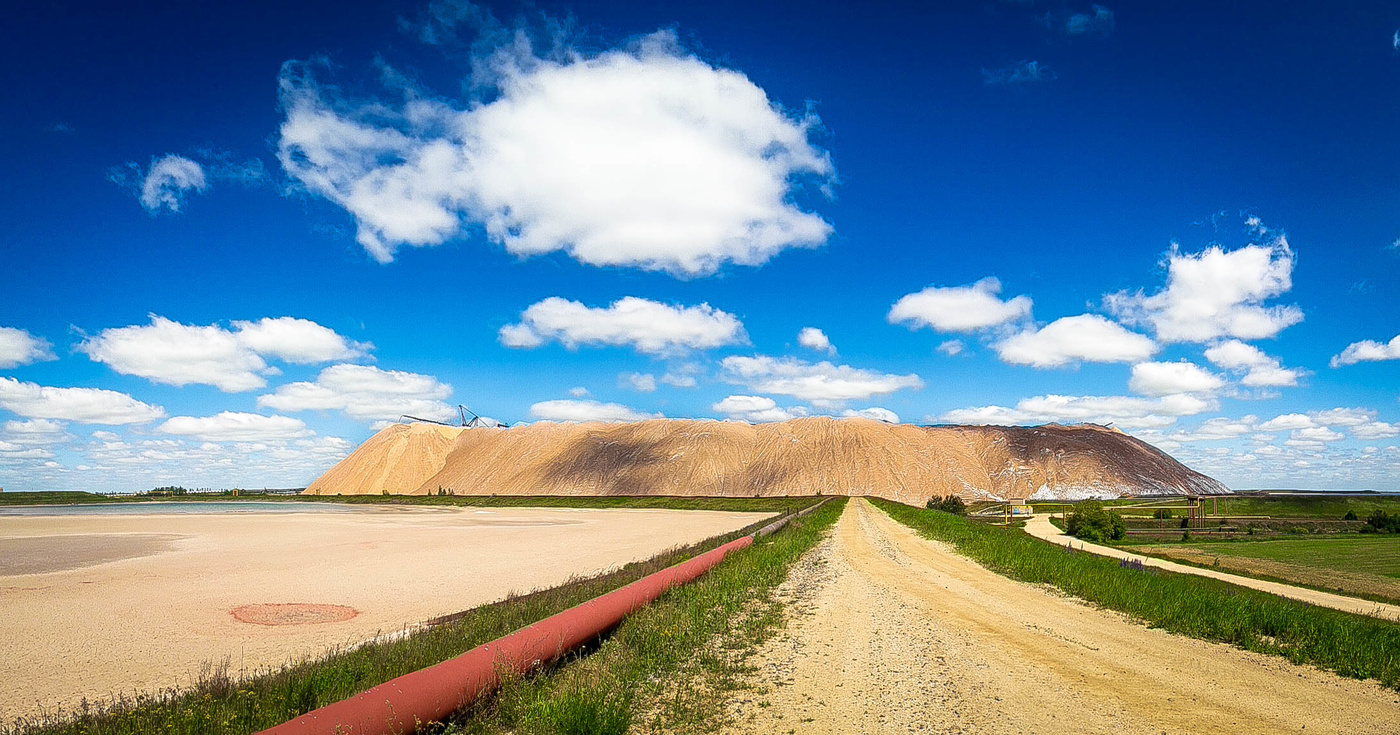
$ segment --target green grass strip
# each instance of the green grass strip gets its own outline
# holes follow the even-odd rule
[[[766,520],[685,549],[665,553],[646,561],[631,564],[611,573],[573,581],[552,589],[514,597],[467,611],[447,622],[394,639],[337,651],[281,669],[262,672],[242,680],[216,668],[192,689],[122,698],[77,712],[61,713],[61,719],[47,723],[30,720],[0,722],[0,735],[132,735],[150,733],[241,735],[265,729],[316,708],[346,698],[398,676],[430,666],[715,547],[767,524]],[[831,513],[829,504],[763,543],[759,548],[787,548],[798,529],[810,525],[811,519]],[[686,593],[674,590],[665,599]],[[745,590],[731,590],[734,595],[746,595]],[[816,502],[808,497],[803,506]]]
[[[1248,650],[1278,655],[1298,664],[1310,664],[1358,679],[1375,679],[1388,688],[1400,689],[1400,624],[1324,608],[1207,578],[1150,570],[1145,572],[1119,566],[1116,560],[1081,552],[1075,553],[1017,531],[998,528],[937,511],[919,509],[883,500],[871,499],[878,507],[924,536],[947,543],[992,571],[1026,582],[1051,585],[1071,595],[1111,610],[1121,611],[1148,624],[1178,634],[1235,645]]]
[[[575,657],[544,674],[508,682],[497,697],[465,714],[444,730],[448,733],[485,733],[621,735],[628,732],[713,732],[721,722],[727,694],[744,686],[743,676],[750,671],[744,656],[782,627],[783,607],[772,595],[801,556],[816,545],[841,514],[847,500],[838,498],[746,549],[729,554],[723,562],[689,585],[675,589],[628,618],[589,655]]]

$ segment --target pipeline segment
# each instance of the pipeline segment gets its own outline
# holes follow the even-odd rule
[[[827,501],[823,501],[796,513],[790,514],[752,534],[740,537],[694,558],[655,573],[441,663],[396,678],[347,699],[320,708],[277,726],[262,731],[257,735],[405,735],[428,723],[440,721],[499,687],[502,674],[519,675],[552,662],[614,628],[623,618],[661,596],[666,590],[691,582],[719,563],[727,554],[750,546],[757,537],[770,535],[794,518],[808,514]]]

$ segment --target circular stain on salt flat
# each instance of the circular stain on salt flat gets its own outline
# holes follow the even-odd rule
[[[274,603],[272,604],[251,604],[234,608],[229,612],[236,620],[246,623],[269,626],[306,625],[314,624],[344,622],[358,615],[359,611],[347,606],[324,604],[300,603]]]

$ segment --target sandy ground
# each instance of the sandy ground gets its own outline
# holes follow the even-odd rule
[[[1025,529],[1029,534],[1062,546],[1069,545],[1099,555],[1142,562],[1145,566],[1151,566],[1174,572],[1212,578],[1321,606],[1353,613],[1400,621],[1400,606],[1355,598],[1272,581],[1261,580],[1211,569],[1205,569],[1132,553],[1120,549],[1088,543],[1064,534],[1051,523],[1049,514],[1037,514],[1028,520]]]
[[[204,663],[228,658],[233,672],[255,670],[499,599],[512,592],[555,586],[573,575],[591,574],[748,525],[766,514],[654,510],[403,508],[379,506],[336,512],[0,517],[0,549],[6,569],[0,576],[0,721],[122,692],[148,691],[188,684]],[[273,626],[239,621],[233,609],[289,603],[310,603],[309,623]],[[278,608],[253,607],[242,615],[251,620]]]
[[[1400,695],[1377,684],[1347,679],[1271,657],[1154,630],[1043,588],[1013,581],[985,569],[943,545],[923,539],[862,500],[852,500],[830,538],[799,564],[783,591],[801,600],[789,629],[765,645],[755,657],[757,690],[742,693],[729,706],[739,723],[732,733],[1099,733],[1121,735],[1172,733],[1393,733],[1400,718]]]

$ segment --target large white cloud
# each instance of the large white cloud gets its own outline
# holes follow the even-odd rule
[[[1216,245],[1196,254],[1183,254],[1174,247],[1167,257],[1167,286],[1156,294],[1119,292],[1105,297],[1105,306],[1119,318],[1130,324],[1150,325],[1162,342],[1206,342],[1222,338],[1257,339],[1273,337],[1287,327],[1302,321],[1303,313],[1295,306],[1267,306],[1263,303],[1290,290],[1294,256],[1285,239],[1279,235],[1270,244],[1245,246],[1230,252]]]
[[[708,275],[727,262],[758,266],[786,248],[823,244],[833,229],[820,216],[799,209],[791,200],[796,179],[808,176],[826,185],[835,173],[828,154],[808,141],[817,118],[787,114],[742,73],[713,66],[679,49],[673,32],[658,32],[630,48],[591,55],[572,53],[563,61],[540,59],[518,43],[511,53],[499,52],[489,67],[494,98],[461,108],[415,95],[397,110],[380,104],[336,105],[328,101],[305,70],[289,64],[280,80],[286,119],[280,129],[279,157],[286,171],[309,190],[338,204],[356,217],[359,243],[376,259],[387,263],[399,246],[432,246],[463,234],[465,222],[483,224],[489,238],[521,257],[563,250],[585,264],[661,270],[684,276]]]
[[[273,373],[263,356],[272,357],[294,363],[314,363],[358,357],[372,346],[351,341],[325,327],[308,320],[286,317],[234,322],[232,331],[216,325],[204,326],[187,325],[153,314],[150,324],[107,329],[79,344],[77,349],[119,373],[140,376],[158,383],[180,386],[195,384],[213,385],[226,392],[254,390],[266,386],[265,374]]]
[[[1217,366],[1236,373],[1242,373],[1241,384],[1250,387],[1294,387],[1306,372],[1300,369],[1283,368],[1279,359],[1268,355],[1258,348],[1238,340],[1227,340],[1209,347],[1203,354],[1211,362]]]
[[[808,412],[800,407],[789,409],[779,407],[773,399],[763,396],[731,395],[711,406],[711,410],[724,415],[727,419],[756,423],[780,422],[807,415]]]
[[[6,369],[43,361],[57,359],[52,350],[52,345],[46,340],[36,337],[23,329],[4,327],[0,327],[0,369]]]
[[[847,401],[864,399],[905,389],[921,389],[924,383],[917,374],[899,375],[882,373],[824,361],[814,364],[793,358],[777,358],[759,355],[754,357],[732,356],[721,361],[723,377],[727,382],[743,385],[758,393],[787,395],[822,406],[836,405]]]
[[[163,210],[178,212],[183,205],[186,191],[204,191],[208,185],[203,167],[199,163],[179,155],[169,154],[153,160],[140,185],[140,202],[145,209],[153,214]]]
[[[1047,395],[1021,399],[1015,407],[987,406],[953,410],[942,415],[937,419],[948,423],[1017,425],[1051,422],[1113,424],[1125,429],[1158,428],[1171,425],[1180,417],[1200,414],[1217,408],[1215,401],[1186,394],[1178,394],[1152,398],[1117,396],[1081,396]]]
[[[522,313],[520,323],[503,326],[499,333],[500,342],[505,346],[517,348],[533,348],[555,340],[572,350],[580,346],[630,346],[642,353],[663,354],[749,343],[742,323],[733,315],[704,304],[689,307],[670,305],[634,297],[625,297],[604,308],[591,308],[581,303],[551,296],[530,306]]]
[[[89,424],[117,425],[147,423],[164,417],[166,412],[162,408],[141,402],[124,393],[102,389],[46,386],[0,377],[0,407],[27,418],[72,421]]]
[[[282,441],[303,438],[314,434],[301,420],[283,416],[267,416],[256,414],[224,411],[216,415],[204,417],[178,416],[168,419],[158,429],[161,433],[191,437],[212,442],[245,442]]]
[[[1224,387],[1225,382],[1223,378],[1188,361],[1183,360],[1175,362],[1149,362],[1133,365],[1129,385],[1130,390],[1141,395],[1154,396],[1163,396],[1181,393],[1211,394]]]
[[[1030,318],[1033,300],[1023,295],[1004,301],[997,297],[1002,287],[1000,281],[994,277],[987,277],[971,285],[951,287],[927,287],[921,291],[903,296],[891,307],[886,319],[893,324],[906,324],[912,329],[927,327],[943,332],[971,332]]]
[[[338,364],[323,369],[314,382],[296,382],[280,386],[274,393],[258,396],[258,407],[290,412],[311,411],[339,411],[356,420],[395,420],[404,414],[436,420],[448,420],[456,415],[455,409],[444,402],[452,393],[452,386],[440,382],[432,376],[402,371],[382,370],[376,367],[350,364]]]
[[[1342,352],[1331,358],[1330,366],[1334,368],[1366,361],[1384,361],[1400,359],[1400,334],[1386,343],[1369,340],[1365,340],[1349,344]]]
[[[533,418],[549,421],[585,422],[631,422],[664,417],[659,413],[645,413],[621,404],[584,400],[559,399],[534,403],[528,411]]]
[[[1008,363],[1043,368],[1059,367],[1082,361],[1107,363],[1118,362],[1139,362],[1151,357],[1159,350],[1151,339],[1126,329],[1116,323],[1097,315],[1085,314],[1077,316],[1060,318],[1041,328],[1018,333],[992,345],[1001,360]]]

